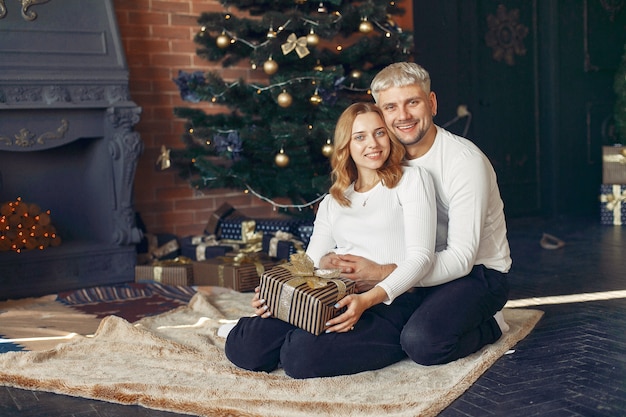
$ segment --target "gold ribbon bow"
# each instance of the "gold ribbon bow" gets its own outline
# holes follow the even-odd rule
[[[289,264],[278,265],[290,272],[295,278],[290,279],[283,284],[280,292],[278,306],[275,316],[284,321],[288,321],[291,311],[292,301],[295,290],[298,286],[306,282],[310,289],[316,289],[323,288],[331,282],[337,286],[338,293],[336,299],[338,301],[344,297],[347,291],[346,283],[336,278],[340,276],[340,270],[315,270],[313,260],[305,253],[297,253],[291,255]]]
[[[299,38],[298,39],[294,32],[287,37],[287,42],[281,45],[281,48],[284,55],[287,55],[295,49],[297,54],[301,58],[306,56],[311,52],[306,48],[307,41],[305,36]]]
[[[283,268],[288,270],[293,275],[304,280],[311,289],[316,289],[325,287],[331,282],[335,283],[339,289],[341,295],[338,299],[342,298],[346,291],[346,286],[344,282],[334,279],[339,277],[341,272],[339,269],[315,269],[313,260],[305,253],[295,253],[290,256],[290,262],[285,264],[279,265]]]
[[[612,193],[608,194],[603,194],[600,196],[600,200],[602,203],[606,203],[606,209],[613,212],[615,218],[614,223],[616,225],[621,225],[622,223],[621,213],[622,203],[626,203],[626,190],[621,191],[621,185],[612,185]]]

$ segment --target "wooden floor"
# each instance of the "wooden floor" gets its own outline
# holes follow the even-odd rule
[[[511,300],[533,299],[538,305],[532,307],[544,310],[545,315],[530,335],[514,347],[514,352],[501,358],[467,391],[439,415],[445,417],[471,416],[475,417],[492,416],[609,417],[626,416],[626,298],[589,301],[573,301],[567,298],[560,304],[546,304],[542,297],[591,293],[596,298],[609,295],[618,296],[613,292],[626,290],[626,227],[601,226],[596,218],[571,219],[509,219],[509,235],[514,263],[510,274]],[[125,406],[45,393],[0,387],[0,416],[5,417],[62,417],[177,416],[177,414],[155,411],[136,406]],[[561,239],[567,244],[563,249],[547,250],[540,247],[539,242],[544,231]]]

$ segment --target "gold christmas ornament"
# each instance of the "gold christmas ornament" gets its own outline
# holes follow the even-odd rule
[[[363,18],[359,26],[359,31],[362,33],[368,33],[372,32],[374,28],[371,22],[368,21],[367,18]]]
[[[275,164],[279,167],[283,168],[287,166],[289,163],[289,158],[287,154],[285,154],[284,150],[281,146],[280,152],[276,154],[275,159]]]
[[[318,6],[317,12],[320,13],[327,13],[328,11],[328,9],[324,6],[323,2],[320,2]]]
[[[318,93],[318,89],[316,87],[316,89],[313,96],[310,97],[310,100],[311,104],[316,105],[316,106],[322,103],[323,99],[322,98]]]
[[[162,144],[159,157],[157,159],[156,164],[159,165],[161,170],[165,170],[171,167],[171,163],[170,150],[165,147],[166,146]]]
[[[302,37],[298,38],[294,32],[287,37],[287,42],[281,45],[281,49],[284,55],[288,55],[291,51],[295,50],[299,58],[303,58],[309,54],[310,52],[307,47],[307,37]]]
[[[276,31],[274,30],[272,26],[271,25],[267,33],[266,37],[269,39],[275,39],[277,35]]]
[[[216,44],[219,48],[223,49],[228,47],[230,45],[231,41],[230,37],[224,33],[223,33],[216,38]]]
[[[311,29],[309,34],[306,37],[306,43],[311,46],[315,46],[319,44],[319,36],[316,34],[315,34],[313,29]]]
[[[280,107],[286,108],[292,105],[293,99],[292,97],[287,91],[283,90],[278,96],[277,98],[277,102]]]
[[[263,65],[263,69],[266,74],[271,75],[275,74],[278,70],[279,67],[277,62],[272,59],[272,57],[271,57],[266,61],[265,61]]]
[[[332,144],[330,139],[327,139],[326,144],[325,143],[322,147],[322,153],[325,157],[329,158],[332,154],[334,150],[334,146]]]

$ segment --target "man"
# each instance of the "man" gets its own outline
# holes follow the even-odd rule
[[[507,274],[511,265],[510,251],[507,238],[503,203],[500,196],[495,173],[487,157],[470,141],[455,135],[434,124],[433,119],[437,112],[436,94],[430,90],[430,77],[427,71],[415,63],[395,63],[382,70],[372,81],[371,89],[374,99],[383,112],[386,125],[406,147],[408,164],[425,168],[432,176],[437,194],[437,244],[434,265],[429,274],[418,282],[412,292],[417,308],[405,325],[399,338],[402,348],[412,360],[422,365],[442,364],[464,357],[499,339],[508,328],[500,312],[507,300],[508,294]],[[331,254],[323,258],[320,266],[324,268],[342,268],[345,277],[356,280],[359,291],[365,291],[387,276],[397,266],[393,265],[379,265],[361,257]]]

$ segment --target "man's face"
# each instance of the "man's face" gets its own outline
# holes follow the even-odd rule
[[[386,90],[379,92],[378,97],[377,105],[382,109],[387,126],[398,138],[405,146],[415,145],[422,140],[433,126],[433,117],[436,113],[437,109],[436,95],[432,92],[426,94],[419,85],[414,84],[409,86],[399,87],[392,87]]]

